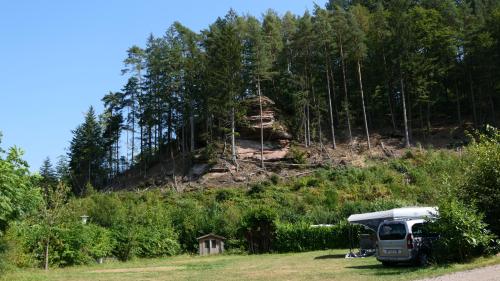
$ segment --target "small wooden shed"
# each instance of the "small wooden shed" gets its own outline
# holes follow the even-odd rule
[[[206,255],[219,254],[224,252],[224,242],[225,238],[221,236],[213,234],[214,233],[210,233],[208,234],[207,234],[197,238],[197,239],[199,243],[199,254],[202,255]]]

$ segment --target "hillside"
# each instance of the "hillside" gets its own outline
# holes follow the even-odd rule
[[[215,146],[217,150],[212,159],[203,159],[204,148],[185,155],[176,155],[175,160],[175,183],[173,175],[173,160],[167,156],[162,157],[161,161],[156,161],[144,171],[131,170],[116,178],[105,190],[136,190],[156,188],[183,191],[209,188],[247,186],[253,183],[266,180],[273,176],[277,176],[282,179],[294,178],[310,174],[319,168],[333,168],[341,166],[354,167],[365,167],[371,163],[401,157],[408,149],[404,148],[404,137],[392,134],[383,135],[375,132],[371,136],[371,150],[368,151],[367,145],[361,130],[355,130],[354,142],[350,144],[346,139],[337,143],[337,148],[333,149],[330,143],[319,144],[315,143],[307,148],[302,144],[285,140],[270,140],[264,142],[264,149],[265,169],[260,168],[260,142],[251,137],[247,138],[243,135],[236,139],[236,148],[238,163],[238,169],[233,165],[227,152],[223,153],[224,148],[222,144]],[[456,148],[466,142],[464,131],[466,126],[459,128],[451,126],[434,127],[429,137],[415,137],[416,149],[421,151],[430,148],[447,150]]]

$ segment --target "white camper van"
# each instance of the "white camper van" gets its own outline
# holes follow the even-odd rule
[[[415,262],[423,265],[427,263],[431,240],[423,233],[425,218],[432,218],[438,215],[437,207],[411,207],[409,208],[399,208],[385,211],[351,215],[347,220],[353,224],[359,224],[371,229],[377,234],[376,253],[377,260],[381,261],[385,265],[390,265],[401,262]]]

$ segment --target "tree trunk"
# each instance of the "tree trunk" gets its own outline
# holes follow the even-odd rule
[[[120,160],[119,149],[119,143],[120,137],[119,139],[120,135],[119,130],[117,132],[116,138],[117,136],[116,147],[116,174],[120,173],[119,172],[119,164]]]
[[[236,169],[237,172],[239,168],[236,154],[235,135],[235,110],[234,105],[231,110],[231,151],[233,164],[235,165]]]
[[[303,120],[304,128],[304,141],[305,147],[308,147],[307,136],[307,120],[306,120],[307,118],[306,105],[304,105],[304,116]]]
[[[491,121],[493,126],[496,126],[497,122],[496,121],[496,115],[494,103],[494,100],[491,89],[495,89],[492,87],[494,87],[492,83],[494,82],[490,81],[490,89],[488,92],[488,97],[490,106],[491,114]]]
[[[326,78],[327,82],[328,100],[329,104],[330,122],[332,138],[332,141],[333,149],[336,149],[336,147],[335,133],[334,126],[333,111],[332,104],[331,91],[329,73],[329,67],[328,58],[326,55]],[[325,52],[326,54],[326,49]]]
[[[361,97],[362,102],[362,106],[364,121],[366,136],[367,138],[368,150],[371,151],[371,147],[370,138],[369,132],[365,106],[364,97],[363,85],[362,80],[361,65],[359,60],[357,60],[358,72],[359,81]]]
[[[306,106],[306,110],[307,114],[306,118],[307,128],[307,143],[309,147],[311,145],[311,141],[310,126],[310,115],[309,102]]]
[[[428,101],[426,107],[426,127],[427,133],[430,137],[431,129],[431,122],[430,118],[431,110],[431,103],[432,102]]]
[[[335,114],[335,118],[334,119],[338,121],[340,117],[339,116],[338,108],[337,107],[337,103],[336,88],[334,76],[333,69],[334,68],[330,67],[330,78],[332,82],[331,87],[332,92],[333,96],[332,103],[333,101],[333,106]],[[335,126],[335,122],[334,120],[334,124]],[[338,123],[337,125],[339,125]]]
[[[195,145],[194,128],[194,123],[193,108],[191,108],[190,117],[190,150],[192,153],[195,149]]]
[[[47,270],[49,269],[49,246],[50,240],[48,237],[45,245],[44,258],[44,269]]]
[[[340,49],[341,61],[343,77],[344,90],[345,98],[345,110],[347,123],[349,138],[349,144],[352,144],[352,134],[350,120],[349,108],[348,93],[347,88],[346,73],[343,48],[342,38],[340,38]]]
[[[388,100],[390,113],[391,117],[391,121],[394,133],[396,130],[396,124],[394,115],[393,102],[392,104],[391,89],[390,84],[387,72],[387,65],[385,52],[385,48],[384,47],[382,51],[383,55],[384,72],[385,80],[385,84],[386,84]]]
[[[405,147],[408,148],[410,147],[409,133],[408,130],[408,123],[406,109],[406,101],[405,97],[404,86],[403,77],[401,73],[400,72],[400,77],[401,93],[402,97],[401,97],[403,108],[403,119],[404,123],[405,143]]]
[[[133,92],[132,94],[132,116],[132,131],[131,150],[131,154],[130,165],[133,165],[134,160],[135,142],[135,113],[136,115],[135,108],[135,98]]]
[[[456,102],[457,108],[457,113],[458,125],[461,126],[462,124],[461,110],[460,103],[460,96],[457,83],[456,85],[455,83]]]
[[[260,140],[261,144],[260,155],[261,168],[264,169],[264,160],[263,156],[264,150],[264,139],[263,120],[263,116],[262,101],[262,97],[260,83],[260,79],[258,76],[257,81],[257,86],[259,98],[260,121]]]
[[[172,164],[172,178],[175,190],[178,192],[180,192],[179,191],[176,178],[176,163],[173,150],[175,150],[171,147],[172,145],[173,144],[169,144],[170,156]]]
[[[470,87],[471,103],[473,113],[474,125],[476,127],[478,126],[478,122],[476,109],[474,92],[473,85],[472,76],[470,72],[469,73],[469,83]]]

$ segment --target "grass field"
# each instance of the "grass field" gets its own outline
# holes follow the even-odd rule
[[[500,257],[480,258],[469,264],[455,264],[447,266],[433,266],[426,268],[422,268],[403,266],[385,268],[373,258],[353,259],[343,259],[347,250],[330,250],[302,253],[255,255],[227,255],[204,257],[186,255],[169,258],[141,260],[137,260],[125,263],[115,262],[110,262],[100,265],[73,267],[61,269],[52,269],[47,272],[40,270],[18,270],[9,272],[0,278],[0,280],[34,280],[71,281],[90,280],[94,281],[109,280],[131,281],[154,280],[271,280],[275,281],[284,280],[342,280],[411,280],[500,263]]]

